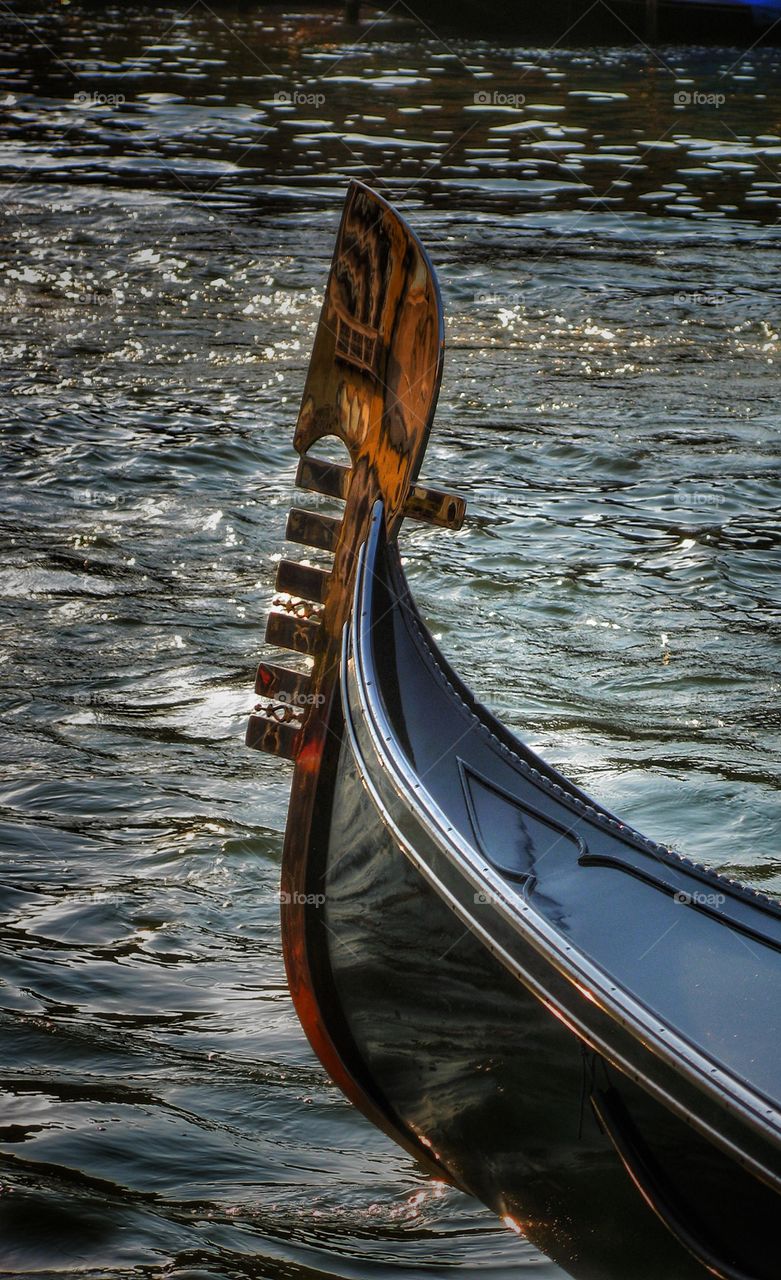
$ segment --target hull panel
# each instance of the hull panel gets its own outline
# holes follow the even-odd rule
[[[701,1226],[737,1274],[769,1277],[778,1199],[606,1063],[522,987],[461,923],[405,856],[371,802],[346,743],[340,763],[325,890],[324,922],[335,993],[363,1062],[396,1115],[462,1184],[514,1225],[578,1280],[695,1280],[709,1273],[662,1225],[630,1179],[589,1103],[590,1096],[617,1090],[657,1158],[674,1177],[679,1212]],[[739,1225],[752,1257],[730,1257],[730,1226]]]

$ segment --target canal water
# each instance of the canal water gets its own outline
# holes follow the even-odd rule
[[[585,46],[574,29],[551,46],[515,37],[502,43],[369,14],[351,31],[327,10],[81,4],[3,6],[0,40],[0,340],[3,349],[2,658],[3,743],[0,1016],[0,1275],[287,1280],[533,1275],[561,1280],[561,1272],[474,1202],[431,1181],[344,1102],[309,1052],[285,991],[276,896],[290,766],[245,752],[241,739],[295,472],[291,435],[346,181],[357,175],[395,199],[427,244],[440,276],[448,318],[445,381],[424,475],[466,495],[470,517],[460,534],[405,529],[403,554],[417,600],[445,652],[485,702],[579,783],[652,836],[772,893],[779,893],[779,297],[781,290],[781,51],[773,47]]]

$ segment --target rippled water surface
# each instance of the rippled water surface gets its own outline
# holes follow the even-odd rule
[[[608,47],[504,45],[372,17],[350,32],[332,12],[82,5],[3,7],[0,48],[1,304],[3,471],[3,790],[0,1272],[4,1275],[285,1278],[536,1274],[554,1280],[562,1274],[475,1203],[430,1181],[344,1102],[308,1051],[285,990],[275,900],[290,766],[243,750],[242,731],[293,484],[292,428],[347,177],[357,175],[387,191],[412,220],[438,265],[448,317],[449,358],[425,479],[457,486],[469,499],[470,520],[460,534],[405,530],[407,569],[433,631],[469,684],[528,740],[650,835],[778,894],[779,610],[779,358],[781,105],[777,48]]]

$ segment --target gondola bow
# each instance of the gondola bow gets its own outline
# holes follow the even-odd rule
[[[384,200],[356,182],[348,192],[295,436],[300,486],[344,503],[340,519],[311,510],[291,511],[287,537],[333,556],[327,567],[282,561],[268,639],[312,662],[308,673],[261,662],[247,742],[295,761],[282,871],[282,938],[290,987],[302,1024],[324,1065],[353,1103],[435,1173],[482,1200],[579,1280],[777,1280],[776,1226],[781,1206],[781,908],[777,902],[704,869],[638,834],[539,758],[480,705],[439,652],[411,597],[401,564],[397,536],[404,516],[456,529],[465,515],[461,497],[416,483],[442,376],[442,306],[432,266],[414,234]],[[349,452],[349,468],[322,457],[316,446],[327,436],[339,437]]]

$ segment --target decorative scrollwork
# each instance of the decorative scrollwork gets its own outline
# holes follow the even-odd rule
[[[276,595],[273,600],[273,607],[278,608],[299,619],[312,619],[319,620],[323,612],[322,608],[306,600],[293,598],[287,595]]]
[[[267,703],[258,703],[254,709],[256,713],[270,720],[280,723],[300,722],[303,717],[304,708],[289,702],[271,702]]]

